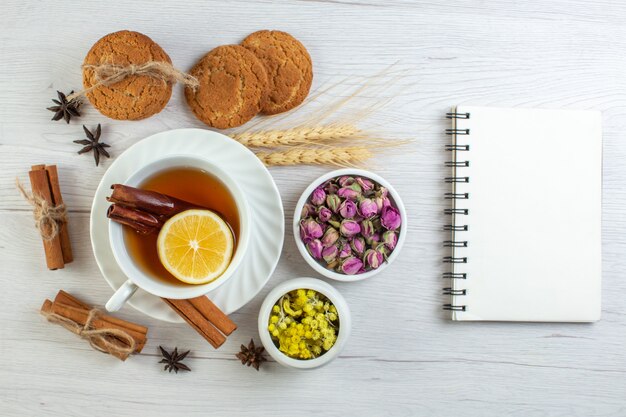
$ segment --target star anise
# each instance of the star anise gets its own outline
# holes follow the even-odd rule
[[[82,154],[88,152],[93,151],[93,153],[96,165],[97,166],[99,165],[100,155],[103,155],[108,158],[110,157],[109,153],[104,149],[111,146],[107,144],[99,142],[101,133],[101,126],[99,123],[96,129],[95,134],[90,131],[83,124],[83,128],[88,139],[76,140],[73,142],[78,144],[85,145],[77,154]]]
[[[190,352],[189,350],[183,353],[179,353],[176,347],[173,352],[168,353],[162,346],[159,346],[163,359],[158,363],[166,363],[164,370],[169,370],[170,374],[173,369],[177,374],[179,370],[191,371],[191,369],[186,365],[181,362]]]
[[[258,371],[261,363],[268,360],[263,356],[264,350],[264,346],[256,347],[252,338],[247,348],[242,343],[240,352],[236,354],[236,357],[241,360],[242,365],[252,366],[254,368]]]
[[[52,99],[56,106],[49,107],[46,109],[55,113],[52,120],[57,121],[63,118],[68,124],[72,116],[76,117],[80,117],[80,114],[78,110],[81,104],[80,100],[74,99],[68,101],[65,94],[57,90],[58,100]],[[73,94],[72,90],[69,95]]]

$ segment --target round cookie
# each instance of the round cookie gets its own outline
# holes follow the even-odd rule
[[[100,86],[85,94],[90,102],[104,115],[113,119],[124,120],[137,120],[146,118],[160,112],[167,105],[172,93],[172,87],[171,83],[146,75],[132,75],[110,86]],[[95,43],[90,50],[84,60],[84,65],[92,65],[111,64],[124,66],[131,64],[143,64],[150,61],[159,61],[171,63],[170,58],[161,47],[147,36],[140,33],[125,30],[106,35]],[[83,84],[86,89],[97,83],[94,70],[91,68],[83,67]]]
[[[312,83],[313,74],[311,57],[304,46],[296,39],[286,32],[263,30],[251,34],[244,39],[241,45],[253,52],[263,63],[267,71],[269,87],[268,92],[262,101],[262,112],[266,114],[278,114],[289,110],[301,104],[308,94]]]
[[[230,128],[242,125],[254,117],[260,110],[261,99],[265,94],[267,87],[267,77],[265,69],[261,62],[248,50],[238,45],[227,45],[217,47],[208,53],[193,67],[189,73],[197,78],[200,84],[195,91],[189,87],[185,87],[185,96],[190,107],[198,119],[210,126],[221,129]]]

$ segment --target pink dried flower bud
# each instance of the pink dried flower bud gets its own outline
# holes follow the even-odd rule
[[[385,206],[382,210],[380,220],[381,218],[381,225],[388,230],[395,230],[399,228],[402,222],[402,220],[399,211],[395,208],[391,206]]]
[[[365,241],[363,237],[359,236],[353,238],[353,239],[350,243],[350,245],[354,253],[358,255],[362,255],[364,253],[365,249]]]
[[[332,245],[328,247],[327,247],[322,250],[322,256],[325,262],[330,263],[334,261],[337,257],[339,253],[339,250],[336,245]]]
[[[340,227],[340,231],[342,235],[349,238],[354,236],[360,233],[361,232],[361,228],[359,224],[355,221],[351,220],[343,220],[341,223]]]
[[[381,236],[378,232],[374,233],[368,238],[366,238],[366,241],[372,248],[376,248],[381,240]]]
[[[311,195],[310,200],[313,205],[318,206],[322,204],[323,204],[326,199],[326,192],[321,188],[319,187],[315,189]]]
[[[361,215],[365,218],[370,218],[374,216],[378,213],[378,208],[375,202],[368,198],[363,198],[359,203],[359,211]]]
[[[321,240],[324,247],[328,247],[335,244],[334,243],[339,239],[339,233],[335,228],[331,227],[329,227],[325,232]]]
[[[351,255],[352,254],[351,249],[351,248],[348,242],[345,242],[341,248],[340,252],[339,253],[339,258],[345,258]]]
[[[331,219],[332,215],[332,214],[331,210],[326,207],[322,206],[318,208],[317,214],[318,216],[318,220],[322,222],[327,222]]]
[[[310,216],[315,213],[315,209],[311,204],[307,203],[306,202],[303,206],[301,213],[301,218],[305,218]]]
[[[376,193],[376,196],[380,196],[380,197],[384,198],[388,197],[388,189],[382,186],[380,186]]]
[[[341,199],[339,195],[335,194],[331,194],[326,197],[326,203],[328,207],[333,213],[337,213],[340,205],[341,203]]]
[[[368,265],[373,269],[377,269],[383,263],[384,259],[382,254],[377,251],[372,249],[368,249],[365,253],[364,255],[364,259],[367,265]]]
[[[323,187],[327,194],[335,194],[339,188],[339,186],[333,182],[332,181],[328,181]]]
[[[360,225],[361,227],[361,233],[365,239],[368,239],[375,233],[373,224],[371,220],[366,219],[362,221]]]
[[[321,241],[319,239],[315,239],[308,242],[306,246],[309,253],[314,259],[318,260],[322,258],[322,251],[323,249]]]
[[[369,191],[373,189],[374,187],[374,183],[370,180],[366,178],[360,177],[356,177],[356,181],[361,187],[363,191]]]
[[[346,187],[342,187],[337,191],[337,195],[340,197],[351,200],[356,200],[360,197],[361,193],[351,188]]]
[[[300,221],[300,236],[303,242],[303,243],[307,244],[312,240],[320,238],[323,234],[322,228],[313,218],[307,218]]]
[[[385,231],[382,236],[382,241],[389,250],[394,250],[396,246],[398,240],[398,236],[397,235],[394,231],[391,230]]]
[[[354,183],[355,181],[355,179],[353,177],[349,176],[342,176],[338,178],[337,183],[338,183],[340,187],[348,187]]]
[[[341,263],[340,270],[344,273],[348,275],[353,275],[359,273],[363,267],[363,263],[360,259],[351,256],[347,258]]]
[[[339,213],[343,218],[348,219],[352,219],[357,213],[357,207],[355,203],[351,200],[344,200],[340,206],[339,209]]]

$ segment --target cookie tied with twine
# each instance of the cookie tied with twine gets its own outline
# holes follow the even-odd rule
[[[177,81],[194,88],[198,81],[173,67],[170,58],[162,48],[146,35],[136,32],[124,30],[106,35],[95,43],[85,57],[82,68],[84,90],[71,96],[72,100],[84,95],[105,116],[119,120],[140,120],[158,113],[167,105],[172,93],[172,85]]]

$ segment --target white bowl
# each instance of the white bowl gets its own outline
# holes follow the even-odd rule
[[[349,282],[358,281],[370,278],[386,269],[398,256],[405,240],[407,231],[407,216],[405,207],[399,195],[393,187],[388,182],[378,175],[368,171],[359,169],[347,168],[332,171],[319,177],[310,184],[302,194],[296,205],[293,220],[293,233],[297,248],[304,259],[315,271],[328,278],[340,281]],[[349,275],[336,272],[328,269],[309,254],[305,245],[300,238],[300,218],[303,207],[314,190],[321,184],[330,179],[346,175],[349,176],[358,176],[367,178],[387,188],[392,199],[402,218],[402,222],[396,246],[387,259],[380,267],[361,274]]]
[[[351,330],[351,316],[349,308],[343,296],[331,285],[318,279],[310,278],[296,278],[284,282],[275,287],[265,298],[260,309],[258,320],[258,328],[262,344],[273,359],[281,365],[301,369],[313,369],[327,364],[338,356],[343,349],[349,337]],[[295,359],[286,355],[276,347],[268,330],[269,320],[273,305],[285,294],[296,289],[312,289],[322,294],[329,299],[336,308],[339,321],[339,330],[336,341],[329,351],[314,359]]]
[[[130,186],[137,187],[148,178],[160,171],[177,167],[190,167],[203,170],[217,177],[226,187],[234,198],[238,210],[240,227],[239,239],[232,259],[229,265],[222,275],[209,283],[196,285],[170,282],[153,277],[142,269],[132,258],[128,252],[125,242],[122,225],[113,221],[109,220],[110,245],[117,263],[128,278],[127,282],[117,290],[106,305],[107,311],[117,311],[134,293],[138,286],[151,294],[161,297],[175,299],[183,299],[194,298],[208,293],[225,283],[233,274],[241,262],[247,249],[250,238],[250,214],[246,198],[236,182],[223,170],[214,164],[206,160],[193,157],[180,155],[163,158],[141,168],[131,175],[124,184]]]

